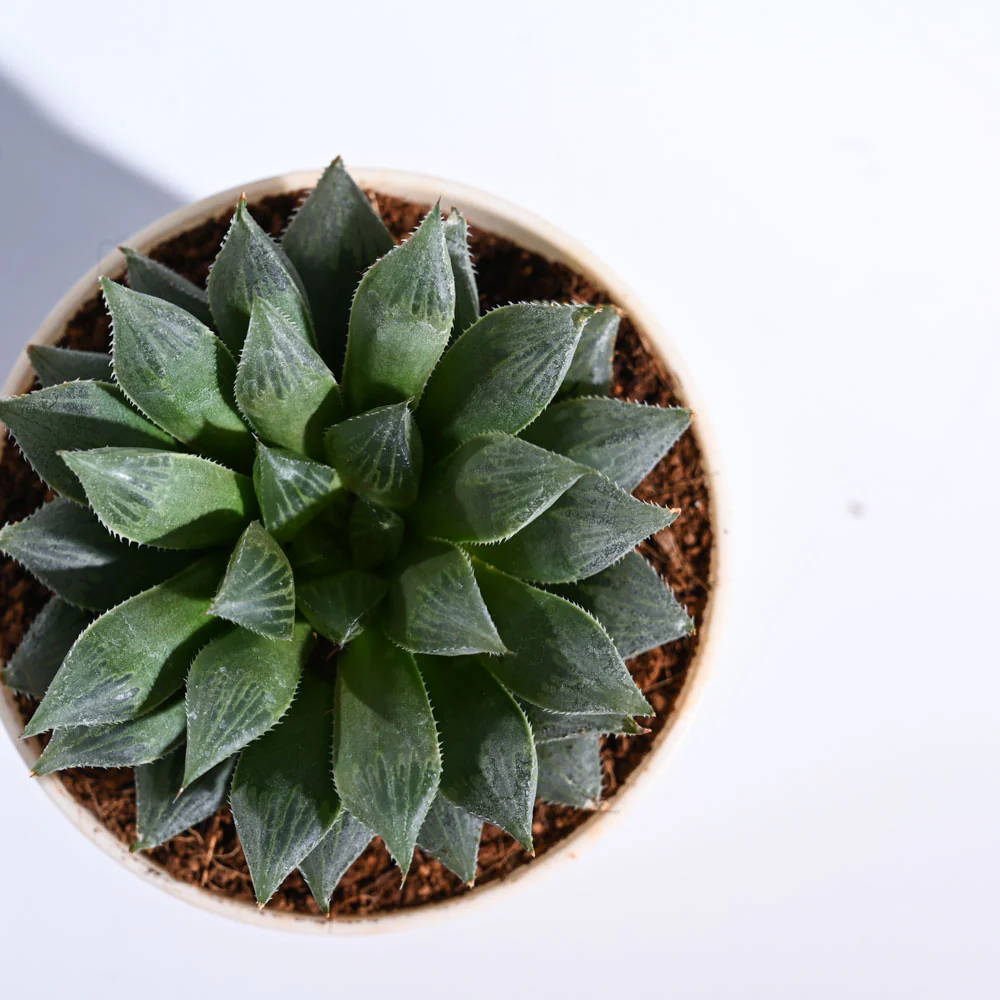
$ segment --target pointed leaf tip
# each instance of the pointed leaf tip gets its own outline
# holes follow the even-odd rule
[[[405,525],[402,517],[390,509],[360,495],[356,500],[351,511],[348,527],[350,553],[355,566],[362,570],[375,569],[393,560],[398,554],[403,541]]]
[[[410,238],[390,251],[367,271],[358,288],[351,309],[344,373],[345,392],[350,412],[359,413],[382,405],[418,398],[447,343],[453,323],[455,308],[455,285],[439,208],[430,211]]]
[[[585,397],[557,403],[547,409],[523,433],[524,439],[586,465],[603,474],[627,491],[633,490],[677,441],[690,424],[691,412],[685,408],[651,406],[609,398]]]
[[[521,709],[497,679],[485,668],[481,657],[454,657],[420,656],[417,661],[432,703],[442,746],[441,792],[451,801],[471,813],[499,825],[530,851],[532,842],[531,829],[537,771],[535,750],[530,727]]]
[[[77,381],[95,381],[110,382],[112,375],[111,356],[102,352],[86,351],[40,344],[29,344],[25,349],[42,389],[68,382]]]
[[[265,733],[281,719],[293,701],[311,644],[311,630],[304,622],[295,627],[293,642],[279,642],[243,629],[233,629],[213,640],[194,658],[187,681],[186,700],[188,737],[182,786],[187,786],[211,768]]]
[[[46,586],[71,604],[95,610],[105,610],[179,572],[190,560],[179,553],[156,549],[141,549],[121,541],[108,532],[90,510],[69,500],[57,498],[41,507],[22,521],[6,525],[0,532],[0,550],[15,559]]]
[[[544,801],[589,810],[598,809],[602,788],[602,772],[598,737],[592,735],[544,744],[538,747],[538,796]]]
[[[514,535],[546,510],[587,471],[585,467],[508,435],[490,434],[467,441],[435,468],[425,480],[415,511],[415,521],[425,535],[457,542],[495,542]]]
[[[474,885],[483,821],[450,802],[439,791],[421,829],[418,839],[418,845],[423,851],[442,863],[467,886]]]
[[[240,350],[247,334],[254,297],[259,297],[278,309],[295,324],[301,336],[311,344],[314,339],[312,321],[302,282],[293,265],[279,245],[253,220],[244,195],[239,201],[223,245],[208,276],[208,295],[213,315],[221,338],[234,354]]]
[[[326,433],[326,452],[328,460],[348,487],[354,492],[391,508],[402,509],[413,503],[417,496],[423,462],[422,442],[408,402],[404,401],[373,409],[330,427]]]
[[[183,748],[178,748],[164,757],[135,769],[137,817],[137,838],[129,849],[133,852],[152,849],[179,833],[209,817],[224,804],[236,760],[235,756],[221,762],[187,788],[181,788],[185,754]]]
[[[551,401],[570,362],[590,307],[537,303],[524,303],[499,307],[477,321],[448,349],[429,381],[418,410],[418,420],[424,433],[438,441],[441,454],[476,436],[488,432],[517,433],[537,417]]]
[[[465,218],[457,208],[453,208],[444,224],[445,237],[455,282],[456,294],[455,316],[452,332],[452,339],[459,337],[479,319],[479,294],[469,249],[468,238],[468,229]]]
[[[302,861],[299,866],[313,896],[323,912],[328,915],[333,893],[344,874],[363,852],[373,838],[373,832],[354,817],[346,809],[342,809],[333,826],[319,843]]]
[[[517,577],[543,583],[565,583],[592,576],[616,562],[643,540],[666,527],[676,519],[678,512],[639,501],[600,475],[591,474],[582,477],[553,503],[546,511],[515,535],[495,546],[476,550],[491,565]]]
[[[306,674],[291,709],[281,722],[242,752],[232,783],[231,806],[237,832],[248,863],[258,904],[265,904],[289,874],[305,860],[335,825],[342,810],[330,767],[332,733],[330,723],[331,685],[314,674]],[[275,829],[284,830],[284,837],[275,838]]]
[[[104,293],[114,328],[113,355],[115,378],[124,395],[153,422],[200,454],[240,468],[248,466],[253,456],[253,439],[237,410],[232,389],[237,367],[230,352],[208,326],[183,306],[160,296],[104,281]]]
[[[236,376],[235,393],[240,409],[263,440],[270,444],[315,459],[323,457],[323,430],[342,416],[341,393],[333,374],[318,353],[302,336],[299,326],[278,308],[267,300],[254,296],[249,325]]]
[[[519,702],[529,722],[536,745],[566,739],[571,739],[586,735],[641,735],[649,731],[637,723],[631,716],[608,714],[571,714],[552,712],[525,701]]]
[[[209,610],[211,614],[226,619],[261,635],[276,639],[292,641],[295,622],[295,593],[292,568],[283,550],[257,520],[247,527],[232,553],[225,576]]]
[[[35,766],[33,774],[42,775],[73,767],[132,767],[152,762],[176,747],[183,738],[185,724],[184,701],[179,698],[136,719],[104,726],[65,727],[56,730]]]
[[[593,576],[572,585],[558,588],[558,592],[594,615],[607,629],[622,657],[629,658],[692,633],[694,621],[653,567],[638,553],[628,553],[622,561]]]
[[[385,594],[387,585],[384,579],[370,572],[347,568],[316,578],[300,581],[297,587],[298,608],[318,633],[341,645],[350,642],[363,632],[368,619]]]
[[[616,338],[621,319],[621,313],[616,306],[598,306],[587,319],[583,328],[570,365],[564,376],[556,396],[560,399],[588,395],[606,395],[610,390],[613,379],[613,358]]]
[[[507,652],[480,594],[468,557],[459,549],[446,543],[424,542],[410,547],[397,566],[389,594],[385,625],[387,633],[397,644],[413,652],[455,656],[479,652],[498,654]]]
[[[214,623],[205,615],[224,565],[218,557],[205,557],[165,582],[125,601],[90,624],[74,644],[25,730],[27,737],[59,726],[94,725],[127,721],[163,702],[181,687],[195,651],[202,644]]]
[[[72,646],[90,620],[90,613],[53,596],[37,616],[3,671],[3,682],[12,689],[41,699]]]
[[[282,245],[301,276],[306,287],[316,328],[318,349],[335,374],[339,375],[344,361],[351,302],[364,272],[396,244],[363,191],[357,186],[338,157],[329,166],[314,189],[293,217],[282,239]]]
[[[86,451],[63,452],[61,457],[82,483],[86,499],[106,528],[131,541],[176,549],[190,549],[216,545],[237,537],[258,509],[250,478],[195,455],[144,448],[104,447]]]
[[[23,396],[10,397],[0,400],[0,417],[6,424],[31,466],[48,485],[64,496],[82,503],[88,502],[85,491],[65,460],[65,453],[111,446],[163,449],[173,449],[177,446],[174,439],[135,411],[118,388],[106,382],[92,381],[76,381],[44,388]]]
[[[440,777],[441,761],[434,719],[424,686],[412,655],[391,644],[384,636],[370,630],[351,643],[341,655],[336,683],[334,771],[337,787],[349,812],[382,837],[404,874],[409,868],[419,832],[436,793]]]
[[[254,486],[265,527],[277,541],[284,542],[294,537],[310,522],[336,501],[338,494],[343,493],[340,480],[334,469],[281,448],[270,448],[259,442],[253,476]]]
[[[653,711],[633,681],[611,638],[595,618],[562,597],[537,589],[474,558],[473,563],[480,589],[501,637],[513,653],[506,656],[485,658],[482,662],[508,690],[527,701],[555,712],[631,715],[650,715]]]

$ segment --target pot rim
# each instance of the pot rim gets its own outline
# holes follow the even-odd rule
[[[249,924],[292,932],[329,934],[362,933],[401,929],[452,915],[457,907],[494,899],[497,890],[519,884],[528,873],[552,875],[558,865],[575,860],[579,851],[612,828],[637,798],[635,788],[646,788],[687,730],[716,654],[728,565],[728,521],[724,485],[717,466],[715,441],[675,347],[652,315],[630,288],[592,253],[539,216],[481,190],[437,177],[398,170],[361,168],[350,171],[360,186],[427,205],[438,200],[460,209],[472,225],[496,233],[549,260],[569,266],[606,291],[631,318],[646,348],[658,356],[672,374],[678,398],[698,416],[689,431],[697,436],[709,485],[709,502],[713,536],[708,599],[699,629],[702,639],[670,715],[654,745],[607,807],[601,810],[538,859],[474,890],[442,901],[370,915],[323,917],[262,909],[177,880],[147,856],[133,853],[72,797],[56,774],[35,778],[52,801],[85,836],[127,869],[168,893],[202,909]],[[230,211],[242,192],[251,200],[313,187],[322,173],[315,170],[287,173],[232,188],[181,207],[147,226],[125,242],[142,253],[210,218]],[[118,249],[107,255],[62,297],[27,344],[54,344],[80,306],[97,292],[99,275],[123,273],[126,260]],[[29,767],[37,761],[41,749],[37,739],[20,740],[21,722],[11,690],[0,683],[0,720]],[[35,376],[23,349],[2,387],[3,396],[27,392]],[[0,422],[0,454],[5,445],[4,426]]]

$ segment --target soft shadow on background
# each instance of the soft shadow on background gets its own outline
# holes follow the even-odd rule
[[[137,175],[64,131],[0,70],[0,180],[6,201],[0,238],[0,371],[7,372],[27,340],[65,291],[106,254],[140,228],[181,204],[183,199]]]

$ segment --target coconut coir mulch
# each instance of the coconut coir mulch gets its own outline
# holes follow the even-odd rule
[[[689,431],[636,490],[640,498],[683,510],[674,525],[641,547],[700,625],[707,600],[713,539],[707,485],[697,438]],[[442,865],[418,851],[405,886],[378,838],[349,870],[333,897],[332,915],[360,915],[416,906],[472,891],[533,861],[508,835],[487,824],[479,855],[477,888],[467,889]],[[472,242],[483,309],[524,299],[607,303],[608,296],[576,273],[491,234],[472,231]],[[653,745],[670,714],[699,643],[697,634],[632,659],[629,670],[657,712],[645,736],[606,739],[602,752],[605,802],[610,802]],[[250,878],[228,806],[214,816],[149,853],[173,877],[238,900],[254,901]],[[130,844],[135,834],[135,792],[131,769],[75,769],[59,773],[66,788],[120,840]],[[614,396],[659,405],[678,404],[670,375],[644,347],[627,316],[622,322],[614,362]],[[13,562],[4,558],[0,567],[0,658],[7,661],[49,593]],[[228,225],[228,216],[222,216],[161,245],[152,255],[193,280],[203,283]],[[50,495],[14,447],[7,447],[0,461],[0,524],[24,518]],[[585,811],[537,803],[532,827],[537,858],[594,815]],[[72,319],[63,343],[81,349],[108,350],[110,324],[97,294]],[[383,195],[377,201],[387,225],[399,239],[415,227],[426,208]],[[315,914],[320,912],[298,872],[289,877],[269,905],[273,909]],[[269,233],[279,235],[301,195],[267,197],[250,210]],[[34,702],[18,696],[25,719],[33,712]]]

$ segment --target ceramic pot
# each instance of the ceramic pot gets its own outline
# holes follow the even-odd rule
[[[264,909],[176,880],[144,854],[133,854],[70,795],[56,774],[35,779],[53,802],[81,832],[126,868],[159,888],[200,908],[244,922],[288,931],[332,934],[394,929],[461,911],[492,899],[497,892],[539,881],[539,874],[573,862],[589,843],[623,820],[642,787],[649,785],[688,725],[713,657],[725,582],[727,545],[723,490],[704,410],[698,406],[678,355],[654,317],[632,291],[594,255],[537,216],[479,190],[436,178],[394,170],[360,169],[351,173],[362,187],[428,205],[438,200],[462,210],[473,228],[490,231],[548,259],[566,265],[608,292],[613,301],[627,312],[647,348],[661,359],[671,376],[681,403],[697,412],[690,433],[696,435],[709,485],[710,513],[714,535],[709,598],[699,625],[700,642],[670,716],[650,751],[614,798],[614,808],[597,814],[530,865],[521,866],[505,878],[441,902],[371,916],[323,918]],[[230,213],[241,191],[251,200],[313,187],[321,174],[317,170],[282,175],[216,194],[168,214],[129,239],[127,245],[143,253],[217,215]],[[99,274],[122,274],[125,260],[117,250],[107,256],[68,291],[31,339],[32,344],[56,344],[61,338],[68,322],[96,291]],[[30,768],[42,751],[38,739],[18,740],[23,725],[10,690],[0,683],[0,721]],[[23,351],[3,384],[3,395],[22,394],[32,387],[35,375]],[[6,436],[0,436],[0,451]]]

